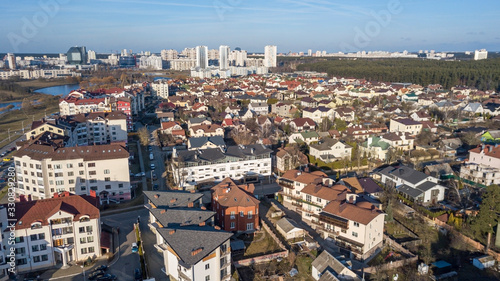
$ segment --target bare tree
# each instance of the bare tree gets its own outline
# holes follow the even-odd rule
[[[139,138],[141,145],[146,146],[149,144],[149,132],[146,127],[143,127],[138,130]]]
[[[233,128],[230,133],[230,137],[239,145],[248,145],[254,143],[255,143],[255,138],[249,130],[245,128],[241,129]]]

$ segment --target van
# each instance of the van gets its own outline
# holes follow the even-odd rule
[[[149,157],[151,161],[154,160],[154,156],[153,153],[150,153]]]

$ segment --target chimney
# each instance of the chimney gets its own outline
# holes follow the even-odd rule
[[[202,248],[198,248],[198,249],[192,251],[191,254],[193,256],[194,256],[201,252],[202,250]]]
[[[25,195],[21,194],[19,197],[20,202],[26,202],[26,199]]]
[[[59,196],[60,198],[59,193],[58,194],[57,192],[53,194],[53,198],[59,198]]]
[[[368,137],[367,142],[367,148],[369,148],[371,146],[373,139],[372,137]]]
[[[310,169],[309,170],[309,166],[307,166],[304,168],[304,172],[309,173]]]
[[[342,213],[346,207],[347,205],[346,201],[345,200],[341,201],[341,202],[339,206],[339,212]]]
[[[200,224],[199,222],[199,226],[205,226],[205,222],[201,222]]]
[[[164,210],[163,208],[160,212],[160,214],[165,214],[166,212],[165,208]]]
[[[172,199],[171,198],[170,203],[173,203],[177,201],[177,199]]]
[[[96,191],[94,190],[90,190],[89,193],[90,196],[95,198],[96,197],[97,197]]]
[[[190,190],[190,193],[195,193],[195,192],[194,188],[193,190]]]
[[[218,226],[214,226],[214,227],[216,230],[220,230],[222,229]]]
[[[371,207],[371,212],[374,213],[376,212],[376,208],[373,204]]]
[[[173,235],[176,231],[174,230],[170,230],[169,235]]]
[[[201,209],[202,210],[206,210],[206,207],[202,206]]]
[[[193,202],[189,202],[188,205],[189,208],[192,208],[194,206]]]
[[[154,197],[154,198],[158,199],[159,198],[159,194],[155,194]]]

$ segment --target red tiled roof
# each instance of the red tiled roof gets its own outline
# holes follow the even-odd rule
[[[16,209],[15,216],[17,220],[16,229],[21,229],[30,228],[32,223],[39,222],[43,225],[49,225],[48,219],[57,212],[62,211],[74,215],[73,221],[78,221],[83,215],[88,215],[90,219],[95,219],[99,218],[99,209],[80,196],[76,195],[71,195],[69,196],[40,200],[21,202],[16,203]]]

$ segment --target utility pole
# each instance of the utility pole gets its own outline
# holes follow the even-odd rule
[[[11,141],[10,130],[10,128],[8,128],[9,142]]]
[[[22,122],[22,126],[23,136],[24,134],[25,131],[23,130],[25,130],[24,125],[24,119]]]

